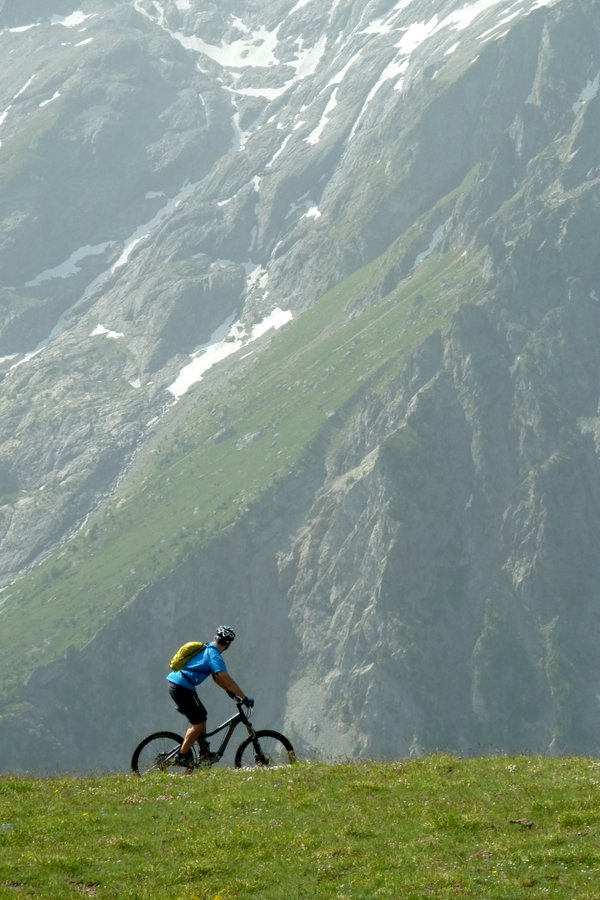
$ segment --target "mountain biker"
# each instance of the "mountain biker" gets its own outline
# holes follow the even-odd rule
[[[178,711],[188,719],[189,724],[177,756],[176,762],[181,765],[189,765],[193,759],[191,749],[195,740],[199,742],[201,759],[207,762],[213,761],[217,754],[211,753],[209,745],[204,736],[206,732],[207,711],[197,695],[195,688],[211,675],[216,683],[225,690],[243,699],[243,703],[250,708],[255,702],[244,693],[228,672],[222,655],[235,638],[235,632],[228,626],[218,626],[212,641],[180,670],[171,672],[166,676],[169,683],[169,693],[176,705]]]

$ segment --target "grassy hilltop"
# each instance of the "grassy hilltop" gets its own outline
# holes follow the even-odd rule
[[[512,900],[543,897],[598,898],[600,880],[600,760],[493,757],[474,759],[434,756],[420,760],[391,763],[305,764],[265,772],[218,769],[205,773],[144,779],[125,776],[43,779],[7,777],[0,780],[0,897],[58,898],[84,896],[103,898],[164,898],[170,900],[209,900],[307,898],[442,898],[458,896]]]

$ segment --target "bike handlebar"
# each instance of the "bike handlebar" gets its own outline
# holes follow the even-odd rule
[[[226,692],[231,699],[235,702],[238,707],[245,706],[250,709],[254,706],[253,701],[248,702],[248,698],[245,697],[243,698],[238,697],[234,692],[227,690]]]

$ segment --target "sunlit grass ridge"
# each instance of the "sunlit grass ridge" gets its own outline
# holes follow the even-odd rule
[[[305,764],[268,771],[220,770],[189,776],[136,779],[131,777],[38,779],[6,778],[0,781],[0,896],[135,898],[183,900],[314,898],[447,898],[455,895],[506,900],[547,897],[596,898],[600,871],[600,763],[589,759],[489,758],[473,760],[434,755],[422,760],[355,764]]]

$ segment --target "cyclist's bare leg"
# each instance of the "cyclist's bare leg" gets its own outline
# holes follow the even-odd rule
[[[191,748],[196,740],[202,737],[206,732],[206,721],[197,725],[190,725],[187,730],[183,741],[181,745],[180,752],[183,754],[187,753]]]

